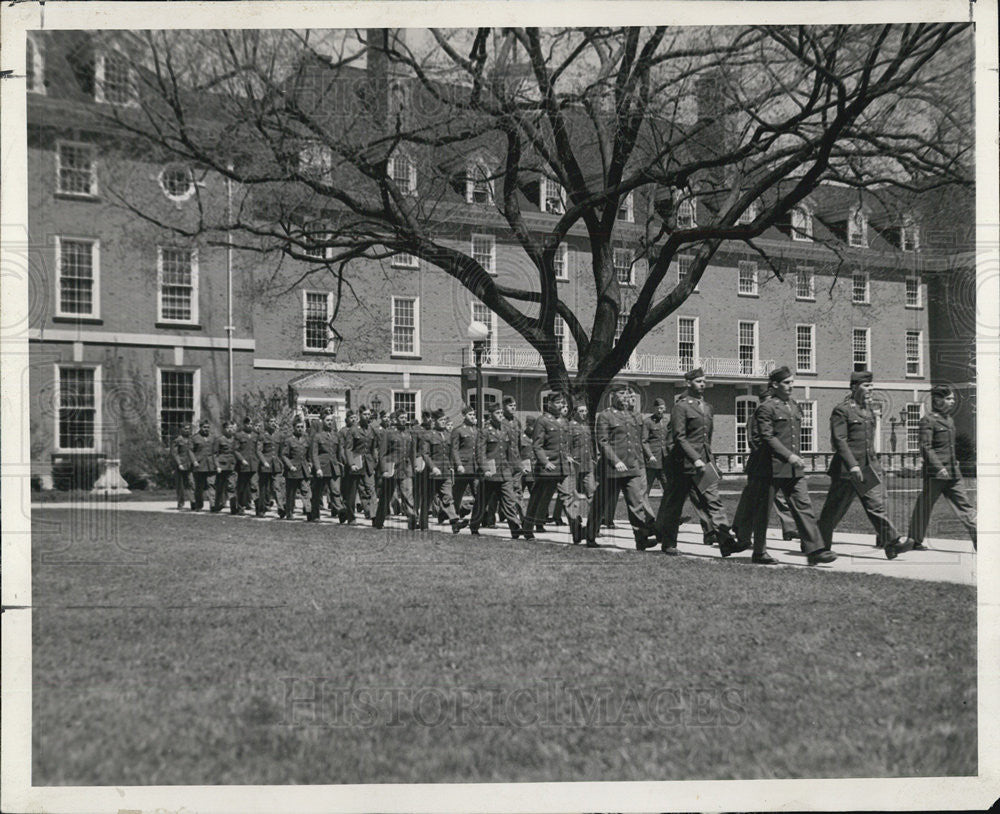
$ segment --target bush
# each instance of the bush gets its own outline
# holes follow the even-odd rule
[[[93,453],[61,453],[53,456],[53,483],[56,489],[65,491],[76,490],[90,490],[102,472],[104,456]]]
[[[292,422],[295,412],[289,405],[286,390],[276,387],[269,391],[261,390],[254,392],[243,393],[234,405],[233,417],[239,427],[245,416],[250,416],[253,420],[255,425],[262,424],[267,419],[273,417],[277,419],[280,431],[284,433],[290,433],[292,429]]]
[[[145,489],[151,486],[169,487],[174,481],[174,464],[168,450],[162,443],[158,426],[150,420],[141,419],[124,425],[119,439],[120,445],[120,469],[122,476],[131,489]]]

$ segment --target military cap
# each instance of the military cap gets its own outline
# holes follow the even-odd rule
[[[434,410],[432,414],[432,419],[439,420],[445,417],[446,414],[444,408],[439,408]]]
[[[792,375],[791,370],[786,366],[782,366],[773,370],[769,375],[768,379],[769,383],[774,383],[782,381]]]
[[[428,419],[433,417],[433,415],[431,411],[427,410],[422,410],[421,415],[422,419]]]
[[[470,404],[471,405],[464,405],[460,411],[463,416],[471,412],[475,412],[476,408]]]
[[[511,404],[516,403],[516,398],[512,396],[508,395],[503,397],[503,402],[502,400],[503,405],[507,405]]]
[[[932,397],[946,398],[954,393],[952,389],[949,385],[943,384],[933,386],[930,392]]]
[[[653,407],[666,407],[667,403],[662,399],[653,399]]]
[[[618,381],[613,381],[609,388],[609,392],[619,392],[631,389],[628,383],[624,381]]]
[[[688,371],[684,374],[684,378],[689,381],[706,376],[702,367],[698,367]]]
[[[873,373],[870,371],[864,370],[866,371],[856,371],[851,374],[850,379],[850,384],[852,387],[860,383],[867,383],[873,381]]]

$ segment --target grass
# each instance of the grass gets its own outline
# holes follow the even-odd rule
[[[79,512],[33,511],[33,781],[36,785],[225,784],[623,780],[950,775],[976,773],[975,590],[964,586],[795,569],[776,572],[728,562],[585,550],[573,547],[435,533],[417,538],[395,532],[208,516]]]

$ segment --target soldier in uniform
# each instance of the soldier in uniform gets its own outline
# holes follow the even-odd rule
[[[451,462],[454,468],[453,498],[456,510],[461,515],[463,498],[467,489],[471,492],[474,502],[478,491],[478,478],[475,467],[475,450],[479,431],[476,425],[476,409],[469,405],[462,408],[463,423],[453,430],[450,437],[451,447]]]
[[[324,494],[329,496],[332,517],[338,517],[343,521],[347,517],[340,492],[341,462],[340,439],[334,414],[331,410],[323,416],[322,424],[312,435],[310,441],[311,487],[311,508],[306,520],[316,522],[319,518]]]
[[[619,493],[624,493],[627,509],[637,548],[643,550],[656,544],[649,539],[656,536],[655,519],[645,495],[644,460],[642,448],[642,419],[638,414],[627,409],[630,398],[628,384],[616,383],[611,386],[611,407],[598,414],[596,421],[596,446],[600,455],[597,499],[593,502],[588,523],[587,538],[590,543],[595,542],[598,527],[606,506],[613,501],[617,501]]]
[[[415,457],[414,462],[413,495],[414,508],[417,514],[417,527],[419,527],[419,516],[420,508],[423,504],[425,494],[429,488],[428,471],[423,454],[426,433],[433,429],[432,413],[425,409],[421,414],[420,424],[414,423],[409,430],[414,441]]]
[[[241,513],[250,508],[254,501],[254,478],[257,472],[258,464],[256,453],[257,443],[257,433],[253,426],[253,419],[247,415],[243,420],[241,428],[234,434],[237,440],[236,451],[237,459],[236,486],[236,500]]]
[[[576,463],[575,490],[577,494],[579,516],[582,524],[583,518],[587,518],[588,527],[585,532],[588,547],[597,547],[596,541],[591,537],[589,524],[594,520],[591,514],[591,508],[597,488],[593,436],[589,421],[587,403],[581,399],[574,407],[569,425],[570,445],[570,456]]]
[[[308,517],[309,512],[306,508],[306,484],[310,474],[310,464],[309,459],[310,443],[304,434],[305,424],[304,420],[297,416],[293,421],[293,434],[285,438],[281,447],[282,466],[285,480],[285,492],[284,519],[294,519],[296,496],[302,491],[304,509]]]
[[[409,530],[413,530],[417,527],[412,488],[416,454],[415,437],[407,430],[407,415],[405,411],[394,411],[389,416],[390,426],[380,433],[378,440],[378,469],[381,474],[377,510],[372,524],[374,528],[381,529],[388,514],[393,495],[398,493],[402,512],[406,517]]]
[[[648,498],[654,482],[659,482],[665,495],[667,488],[667,479],[666,460],[670,445],[670,425],[665,402],[662,398],[655,398],[653,405],[653,412],[643,420],[643,433],[642,446],[646,460],[645,464],[647,481],[646,496]]]
[[[364,405],[359,408],[357,424],[349,428],[342,439],[341,449],[343,468],[342,488],[346,514],[346,522],[352,525],[356,524],[356,509],[359,486],[363,485],[370,496],[376,496],[374,479],[375,467],[375,440],[374,429],[371,424],[371,409]],[[376,508],[369,497],[364,504],[365,517],[371,518]]]
[[[189,500],[194,509],[192,469],[195,463],[192,453],[192,428],[190,423],[183,423],[179,429],[179,434],[171,441],[171,455],[174,461],[176,469],[175,476],[177,507],[180,511],[185,505]]]
[[[825,549],[808,493],[808,483],[805,477],[805,462],[799,453],[800,449],[802,414],[798,404],[791,396],[794,385],[794,378],[789,368],[784,365],[772,371],[769,377],[770,391],[757,409],[755,423],[756,445],[767,459],[766,467],[769,472],[769,486],[756,502],[753,563],[772,564],[776,561],[766,553],[766,524],[773,495],[780,492],[784,496],[802,541],[802,550],[806,554],[810,565],[831,562],[837,557],[834,553]]]
[[[283,494],[279,496],[276,489],[275,478],[281,475],[282,471],[280,452],[282,438],[278,428],[278,420],[272,416],[266,419],[264,428],[258,435],[256,452],[258,461],[258,497],[255,509],[256,516],[264,516],[273,499],[277,504],[279,516],[284,515],[283,502]]]
[[[234,487],[235,475],[237,464],[241,457],[237,452],[237,446],[238,442],[235,435],[235,422],[226,419],[223,423],[223,430],[221,435],[215,438],[213,445],[212,454],[216,469],[215,483],[214,487],[215,499],[211,511],[220,512],[228,499],[232,514],[243,514],[237,502]]]
[[[193,511],[199,511],[205,506],[206,496],[210,507],[214,501],[214,496],[211,492],[211,479],[215,471],[215,465],[212,459],[212,450],[214,441],[210,432],[210,424],[208,420],[202,420],[199,425],[199,432],[191,438],[191,453],[194,469],[193,473],[194,487],[193,501],[191,507]]]
[[[489,406],[489,420],[478,435],[475,462],[476,470],[482,477],[480,491],[476,499],[471,519],[470,530],[473,535],[477,535],[488,504],[492,502],[499,507],[500,513],[507,522],[512,538],[516,539],[520,532],[520,523],[514,495],[514,466],[518,464],[517,453],[512,447],[513,436],[503,417],[503,407],[499,403]]]
[[[874,388],[873,375],[870,371],[853,372],[850,378],[851,394],[834,408],[830,416],[831,444],[835,453],[828,471],[831,483],[819,520],[819,528],[827,549],[831,549],[833,532],[857,495],[876,532],[878,542],[884,542],[886,557],[892,559],[911,548],[913,542],[899,536],[886,511],[884,476],[874,448],[875,418],[869,404],[871,392]]]
[[[424,460],[427,475],[428,487],[423,494],[419,509],[417,526],[421,530],[427,530],[431,500],[437,498],[446,517],[451,524],[454,534],[467,525],[467,521],[460,520],[453,505],[451,465],[451,444],[449,434],[446,429],[447,419],[443,409],[438,409],[433,413],[434,427],[424,432],[421,439],[422,447],[419,451]]]
[[[731,534],[727,517],[719,495],[718,483],[698,485],[707,465],[715,465],[712,450],[713,413],[711,407],[703,398],[706,382],[704,371],[699,367],[685,373],[688,388],[686,394],[674,404],[671,416],[671,427],[673,442],[669,488],[661,501],[656,522],[662,549],[667,553],[676,553],[677,534],[684,502],[687,497],[708,519],[711,525],[708,538],[717,540],[723,557],[744,550],[749,546],[739,542]]]
[[[524,489],[528,494],[528,501],[535,484],[534,469],[532,463],[534,457],[532,449],[532,441],[534,426],[538,416],[530,415],[525,418],[521,441],[522,456],[527,456],[528,466],[523,472],[522,481],[522,491],[518,493],[519,505],[524,501]],[[543,531],[544,527],[536,527],[535,531]],[[522,509],[522,518],[524,513]]]
[[[535,420],[531,447],[535,458],[535,484],[527,507],[522,533],[525,539],[533,539],[535,529],[546,517],[550,500],[557,493],[564,507],[574,542],[580,542],[583,532],[576,491],[576,462],[570,452],[569,423],[564,414],[567,399],[563,393],[551,393],[545,402],[545,412]]]
[[[945,385],[938,385],[931,390],[932,411],[920,419],[919,426],[920,447],[924,465],[922,491],[916,502],[910,520],[909,538],[913,541],[913,549],[925,550],[924,540],[934,504],[940,496],[944,496],[970,535],[974,546],[977,547],[977,516],[965,489],[955,449],[955,430],[954,421],[950,414],[954,408],[956,400],[952,389]]]
[[[511,396],[504,396],[503,401],[503,416],[504,422],[511,436],[511,445],[512,465],[514,469],[513,488],[519,520],[519,528],[523,521],[523,514],[522,501],[525,477],[532,469],[531,441],[525,434],[524,428],[516,413],[517,409],[517,400]]]

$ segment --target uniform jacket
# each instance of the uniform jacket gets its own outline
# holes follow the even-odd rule
[[[488,480],[493,481],[501,481],[510,480],[513,476],[515,467],[519,467],[520,463],[518,457],[519,451],[512,448],[512,441],[514,437],[510,427],[503,422],[499,428],[488,422],[483,430],[479,433],[476,451],[476,470]],[[489,474],[489,462],[492,462],[493,473]]]
[[[867,463],[875,472],[881,474],[881,469],[874,449],[875,417],[870,409],[863,409],[849,396],[833,408],[830,419],[831,437],[831,444],[835,454],[828,470],[830,478],[851,477],[849,470],[856,466],[863,468]]]
[[[646,457],[646,467],[653,469],[659,469],[663,467],[664,457],[668,454],[671,444],[669,439],[670,433],[670,416],[665,414],[658,419],[653,415],[647,416],[643,422],[643,431],[642,442],[643,452]],[[656,463],[649,463],[650,458],[654,459]]]
[[[572,420],[569,424],[570,446],[570,453],[577,463],[575,467],[576,472],[589,473],[593,471],[595,461],[593,443],[593,436],[589,423],[583,423]]]
[[[238,443],[238,440],[235,435],[231,436],[220,435],[215,438],[212,449],[212,454],[215,464],[216,470],[227,471],[235,471],[237,466],[238,460],[236,451]]]
[[[802,419],[801,411],[795,400],[790,398],[786,401],[776,396],[770,396],[760,404],[754,414],[754,425],[752,430],[756,437],[757,446],[761,449],[761,457],[768,456],[770,460],[771,476],[777,478],[795,478],[804,476],[804,467],[795,467],[787,461],[790,456],[800,454],[800,434]]]
[[[610,408],[599,413],[596,422],[596,442],[598,451],[601,457],[603,475],[609,478],[637,476],[644,473],[645,463],[642,447],[642,418],[634,412]],[[628,468],[623,472],[619,472],[615,466],[620,460]]]
[[[378,471],[384,475],[391,465],[393,472],[391,477],[398,478],[412,477],[414,473],[414,462],[416,454],[416,438],[408,431],[404,431],[394,428],[389,428],[379,433],[378,440]]]
[[[478,429],[463,423],[451,432],[451,461],[458,473],[457,467],[461,464],[466,470],[464,474],[468,475],[474,473],[475,463],[475,449],[477,441]]]
[[[310,459],[313,477],[340,477],[342,470],[342,466],[340,446],[340,437],[336,429],[327,429],[322,426],[312,434],[310,441]]]
[[[374,474],[375,470],[377,452],[374,426],[370,425],[365,429],[359,423],[345,429],[340,437],[341,443],[341,455],[344,474],[354,473],[353,464],[360,460],[361,464],[361,473],[368,475]]]
[[[212,458],[212,452],[214,443],[214,439],[210,434],[206,436],[199,432],[191,437],[191,450],[192,458],[196,472],[212,472],[216,470],[215,464]]]
[[[258,462],[256,454],[257,438],[257,433],[252,430],[248,432],[241,429],[235,432],[234,436],[237,441],[235,452],[237,457],[237,471],[244,472],[256,472],[258,467]]]
[[[556,417],[549,414],[542,414],[535,420],[532,439],[532,449],[535,460],[535,477],[563,477],[576,471],[575,466],[571,461],[569,422],[563,417]],[[552,463],[556,468],[548,471],[545,467],[547,463]]]
[[[955,450],[955,430],[953,417],[936,412],[931,412],[920,419],[919,428],[920,448],[924,463],[924,475],[929,478],[955,480],[962,476]],[[947,470],[947,478],[942,478],[937,474],[942,468]]]
[[[442,479],[451,477],[451,441],[446,430],[435,429],[425,430],[421,439],[421,448],[420,453],[424,458],[426,466],[425,471],[432,477]],[[432,471],[436,466],[442,474],[434,476]]]
[[[259,467],[259,471],[274,474],[280,474],[283,469],[280,454],[282,435],[280,430],[276,429],[273,433],[264,428],[257,436],[257,447],[256,451]]]
[[[770,448],[762,445],[757,422],[757,412],[761,409],[759,405],[749,417],[747,423],[747,440],[750,452],[744,465],[744,472],[750,477],[765,478],[770,479],[772,472]]]
[[[293,479],[306,478],[310,476],[310,463],[309,459],[310,447],[310,441],[304,434],[297,437],[292,433],[283,440],[281,448],[281,455],[285,477]]]
[[[192,471],[195,464],[196,463],[192,453],[192,442],[193,436],[188,436],[178,435],[171,443],[171,453],[176,466],[185,471]]]
[[[713,461],[711,446],[713,427],[713,413],[710,405],[704,400],[685,395],[674,404],[671,415],[671,431],[674,444],[671,456],[683,466],[683,471],[689,474],[695,473],[694,461],[699,459],[706,464]]]
[[[510,419],[503,418],[503,424],[507,428],[511,438],[510,446],[511,462],[515,469],[523,469],[526,462],[530,464],[532,457],[531,439],[525,434],[524,429],[519,419],[516,416]]]

